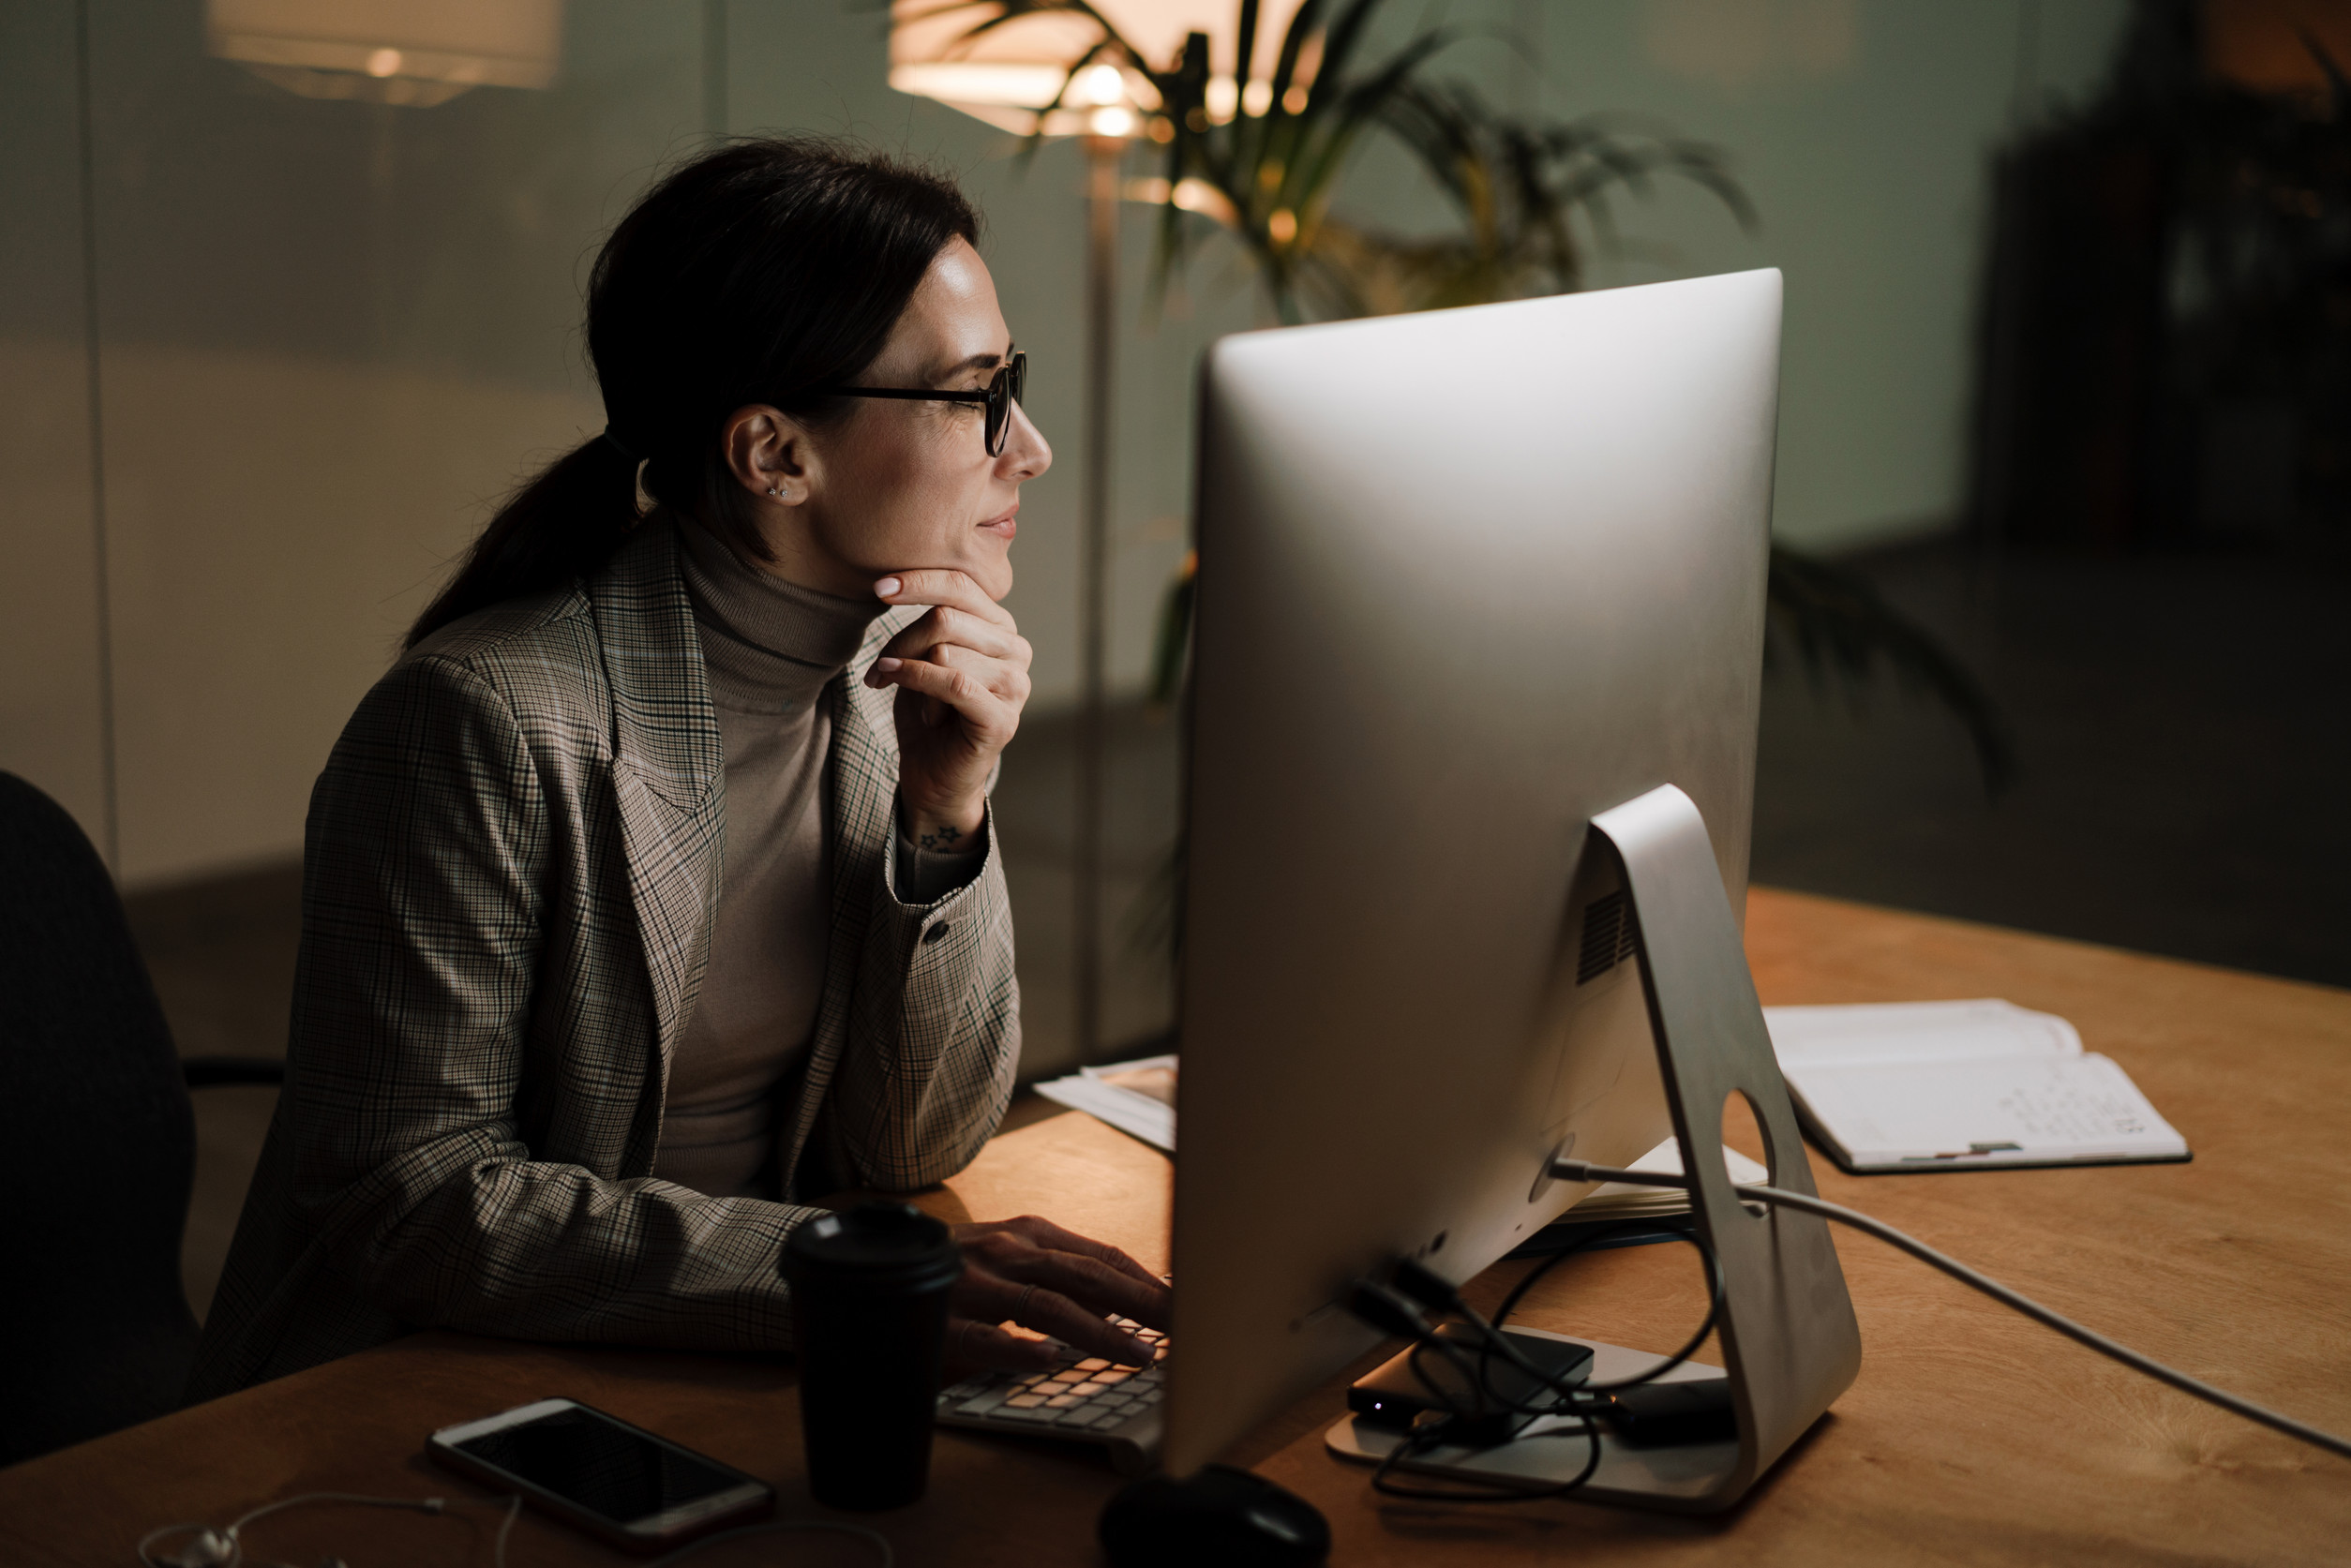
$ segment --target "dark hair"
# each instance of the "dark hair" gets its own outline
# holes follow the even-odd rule
[[[949,178],[885,157],[814,139],[736,141],[673,172],[635,205],[606,242],[591,273],[587,303],[586,340],[606,410],[606,432],[555,461],[508,498],[405,637],[406,648],[476,609],[563,584],[601,568],[638,523],[637,484],[661,505],[698,517],[741,555],[771,559],[718,441],[726,416],[749,403],[766,403],[811,424],[837,417],[850,403],[826,390],[854,380],[877,355],[935,258],[956,238],[977,241],[978,214]]]

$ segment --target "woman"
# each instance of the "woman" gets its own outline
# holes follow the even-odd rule
[[[1017,401],[1022,374],[962,195],[931,174],[811,142],[734,143],[665,179],[614,231],[591,275],[587,334],[609,424],[507,501],[350,723],[316,788],[307,829],[304,925],[286,1083],[202,1344],[189,1395],[207,1398],[430,1325],[534,1338],[764,1351],[790,1346],[790,1307],[775,1263],[806,1197],[854,1187],[914,1189],[961,1170],[995,1130],[1008,1099],[1020,1042],[1010,910],[985,794],[1029,691],[1029,648],[1004,609],[1020,489],[1052,456]],[[1167,1291],[1117,1250],[1026,1218],[961,1228],[967,1266],[948,1329],[953,1360],[1023,1369],[1052,1359],[1008,1319],[1122,1361],[1149,1355],[1102,1313],[1164,1325]]]

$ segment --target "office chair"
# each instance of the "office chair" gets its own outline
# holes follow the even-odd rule
[[[34,785],[0,771],[0,1169],[8,1197],[0,1217],[0,1466],[143,1421],[177,1406],[199,1332],[180,1281],[181,1248],[192,1182],[195,1140],[189,1084],[282,1082],[282,1064],[260,1058],[180,1059],[110,874],[73,818]]]

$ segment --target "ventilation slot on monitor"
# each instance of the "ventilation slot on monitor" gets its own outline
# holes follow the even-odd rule
[[[1639,948],[1637,921],[1630,916],[1622,890],[1592,901],[1585,908],[1581,930],[1577,983],[1585,984],[1615,967],[1621,962],[1636,955]]]
[[[1595,899],[1585,906],[1582,921],[1577,983],[1587,983],[1615,965],[1624,925],[1625,901],[1621,890]]]

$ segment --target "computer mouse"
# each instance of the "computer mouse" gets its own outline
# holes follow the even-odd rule
[[[1197,1568],[1204,1563],[1224,1568],[1308,1568],[1325,1560],[1332,1543],[1326,1520],[1309,1501],[1247,1470],[1212,1464],[1187,1477],[1149,1476],[1130,1485],[1104,1508],[1097,1532],[1113,1568]]]

